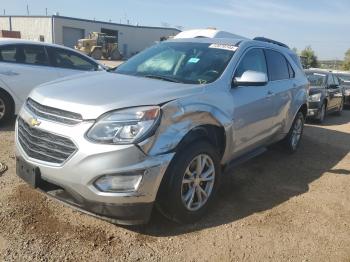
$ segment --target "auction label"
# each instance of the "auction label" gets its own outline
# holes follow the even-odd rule
[[[235,51],[239,48],[237,46],[224,44],[212,44],[208,47],[211,48],[222,49],[224,50]]]

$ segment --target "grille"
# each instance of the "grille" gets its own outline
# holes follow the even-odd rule
[[[79,123],[83,120],[81,115],[79,114],[63,110],[50,107],[42,105],[29,98],[28,99],[26,103],[27,108],[35,114],[35,115],[44,119],[50,120],[56,122],[62,123],[70,125],[74,125]]]
[[[73,142],[69,139],[35,128],[30,127],[22,118],[18,118],[18,140],[21,145],[23,149],[29,157],[40,160],[57,164],[61,164],[73,154],[77,149]]]

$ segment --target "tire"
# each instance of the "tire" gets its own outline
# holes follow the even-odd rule
[[[317,119],[318,123],[322,124],[324,121],[326,117],[326,105],[324,102],[321,107],[321,112],[320,110],[319,117]]]
[[[111,60],[120,60],[122,57],[118,49],[114,49],[111,54],[110,56]]]
[[[6,93],[0,90],[0,124],[6,123],[14,117],[14,106],[11,97]]]
[[[100,60],[101,59],[103,54],[102,55],[102,51],[98,48],[96,49],[91,53],[91,57],[96,60]]]
[[[288,153],[295,153],[297,150],[299,146],[302,136],[304,127],[305,119],[303,113],[299,111],[296,116],[295,118],[288,134],[283,141],[284,146]]]
[[[221,169],[220,164],[220,157],[214,146],[205,141],[197,141],[188,146],[181,151],[177,152],[174,158],[168,168],[163,179],[157,199],[157,207],[160,212],[169,219],[181,224],[186,223],[194,223],[204,216],[214,199],[218,189],[220,182]],[[206,163],[201,174],[207,174],[203,179],[209,180],[200,182],[200,178],[196,179],[196,169],[199,158]],[[213,170],[212,174],[209,170]],[[205,196],[204,191],[208,197]],[[200,186],[203,190],[199,189]]]

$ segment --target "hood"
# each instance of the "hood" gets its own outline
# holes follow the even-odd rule
[[[87,74],[81,74],[71,77],[60,79],[40,86],[33,90],[29,96],[40,104],[64,110],[81,114],[84,119],[95,119],[106,112],[123,108],[148,105],[156,105],[173,100],[178,98],[201,93],[204,89],[202,85],[193,85],[169,82],[161,80],[152,79],[105,72],[96,72]]]

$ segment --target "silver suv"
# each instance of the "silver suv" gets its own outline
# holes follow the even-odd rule
[[[36,88],[30,95],[20,112],[16,126],[17,174],[31,185],[66,203],[83,211],[108,220],[114,223],[137,224],[147,223],[154,205],[168,218],[181,223],[191,223],[202,217],[212,202],[218,190],[223,171],[238,160],[247,159],[260,153],[266,146],[280,141],[290,153],[296,151],[300,141],[307,112],[308,84],[297,56],[283,44],[263,38],[254,40],[227,38],[193,38],[172,40],[160,43],[140,53],[111,72],[101,72],[59,80]]]

